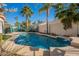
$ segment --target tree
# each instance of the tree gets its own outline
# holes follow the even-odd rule
[[[28,18],[27,24],[26,22],[27,26],[27,31],[30,31],[31,27],[31,22]]]
[[[44,6],[39,9],[39,13],[46,11],[46,24],[47,34],[48,32],[48,22],[49,10],[52,6],[52,4],[50,3],[46,3],[42,5]]]
[[[16,15],[15,19],[16,21],[15,26],[18,26],[19,21],[18,23],[18,17]]]
[[[26,22],[23,21],[20,26],[21,26],[21,31],[27,31],[25,30],[26,28]]]
[[[78,24],[77,25],[77,36],[78,34],[78,30],[79,16],[79,4],[72,3],[70,4],[57,4],[55,5],[56,13],[56,18],[57,16],[59,20],[60,19],[64,26],[65,31],[66,30],[70,28],[72,28],[72,23]]]
[[[72,3],[73,4],[57,4],[55,5],[56,13],[56,18],[57,16],[59,20],[60,19],[64,26],[65,31],[66,30],[70,28],[72,28],[72,23],[74,23],[78,21],[78,20],[74,18],[79,18],[75,16],[79,13],[77,13],[78,8],[77,10],[77,5]]]
[[[79,25],[78,27],[79,23],[79,4],[73,4],[75,5],[75,9],[74,13],[73,22],[77,24],[77,36],[79,36],[78,29]],[[73,5],[72,7],[74,7]]]
[[[15,19],[16,21],[15,26],[17,27],[16,31],[20,31],[20,23],[18,21],[18,17],[16,15]]]
[[[29,19],[29,17],[31,17],[33,13],[32,9],[30,7],[26,6],[24,6],[21,12],[24,17],[25,15],[26,19],[26,26],[28,30],[28,24],[27,23]]]

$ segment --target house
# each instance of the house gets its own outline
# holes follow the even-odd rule
[[[2,14],[0,14],[0,33],[3,33],[4,27],[5,16]]]

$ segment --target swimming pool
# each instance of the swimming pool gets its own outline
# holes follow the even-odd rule
[[[20,35],[18,35],[20,36],[16,38],[14,42],[17,44],[24,45],[31,46],[35,48],[38,48],[49,49],[49,47],[62,47],[69,46],[70,45],[70,41],[63,38],[58,37],[56,38],[43,35],[41,35],[33,33],[24,33]]]

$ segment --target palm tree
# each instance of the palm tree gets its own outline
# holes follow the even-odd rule
[[[49,9],[53,7],[53,4],[51,3],[44,3],[42,8],[39,9],[39,13],[44,12],[45,10],[46,14],[46,26],[47,32],[46,30],[47,34],[49,32],[48,29],[48,19],[49,13]],[[50,54],[50,46],[49,48],[49,56]],[[47,41],[48,43],[48,40]]]
[[[73,22],[75,21],[73,20],[78,21],[75,19],[74,19],[76,14],[76,10],[75,12],[76,8],[76,5],[74,4],[56,4],[55,8],[56,10],[56,17],[58,17],[61,21],[63,23],[64,27],[65,30],[71,28],[72,28],[72,22]]]
[[[60,19],[64,26],[65,31],[66,30],[70,28],[72,28],[72,23],[76,23],[76,25],[79,21],[79,5],[77,4],[72,3],[70,4],[57,4],[55,5],[56,13],[56,17],[58,17]],[[78,31],[78,25],[77,27],[77,33]]]
[[[44,6],[40,8],[39,11],[40,13],[46,11],[46,23],[47,25],[46,24],[47,34],[48,32],[48,22],[49,10],[52,6],[51,2],[50,4],[48,3],[46,3],[42,5]]]
[[[16,31],[18,31],[19,22],[18,21],[18,17],[16,15],[15,19],[16,21],[15,26],[17,27]]]
[[[26,26],[28,30],[28,26],[27,23],[29,19],[29,17],[31,17],[33,13],[32,9],[30,7],[26,6],[24,6],[21,12],[24,17],[25,15],[26,19]],[[27,31],[27,30],[26,29],[26,31]]]
[[[25,30],[26,28],[26,22],[22,21],[21,25],[20,23],[21,29],[21,31],[27,31]]]
[[[79,4],[73,4],[75,5],[75,9],[74,13],[73,22],[77,24],[77,36],[79,36],[78,29],[79,25],[78,27],[79,23]],[[73,6],[72,5],[72,7],[73,7]]]
[[[30,31],[31,27],[31,22],[28,18],[27,25],[28,29],[26,30]]]
[[[65,9],[67,8],[63,5],[65,4],[56,4],[55,9],[56,7],[56,17],[58,17],[61,21],[63,23],[64,27],[65,30],[72,27],[71,23],[72,25],[71,20],[71,18],[70,20],[71,16],[70,11]]]

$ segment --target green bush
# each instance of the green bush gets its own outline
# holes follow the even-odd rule
[[[3,40],[6,40],[10,38],[12,36],[10,35],[3,35]]]

